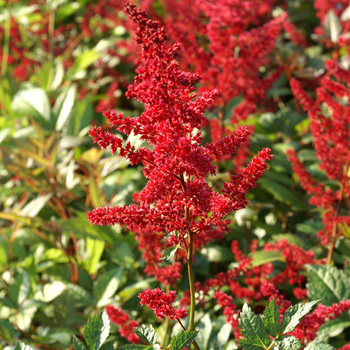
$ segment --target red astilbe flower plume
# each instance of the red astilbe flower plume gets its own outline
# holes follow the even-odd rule
[[[205,181],[208,174],[215,175],[216,170],[212,162],[219,155],[235,152],[247,139],[249,132],[245,127],[241,127],[235,134],[211,144],[201,146],[202,138],[199,130],[204,119],[204,110],[212,104],[218,91],[210,91],[198,96],[194,93],[194,84],[200,80],[198,75],[181,71],[175,59],[179,50],[179,45],[168,46],[165,30],[158,22],[149,20],[145,12],[128,3],[125,8],[131,18],[139,27],[136,33],[136,41],[141,48],[140,61],[135,82],[128,87],[127,97],[137,99],[145,105],[145,110],[142,115],[132,118],[126,117],[121,113],[110,111],[104,113],[110,125],[125,134],[133,133],[149,143],[149,148],[143,147],[137,150],[129,143],[124,144],[122,139],[99,127],[94,127],[90,134],[103,149],[111,145],[112,154],[118,151],[120,156],[127,158],[131,164],[144,164],[144,176],[149,180],[142,191],[135,196],[139,203],[126,206],[97,208],[87,214],[89,219],[94,225],[113,225],[117,223],[126,226],[130,229],[136,226],[141,230],[145,229],[166,234],[176,231],[181,244],[189,229],[194,235],[194,240],[206,241],[204,237],[214,237],[227,230],[228,221],[224,217],[232,211],[244,208],[247,204],[246,193],[254,187],[267,168],[266,161],[272,159],[268,148],[262,151],[239,173],[231,177],[231,182],[224,183],[224,189],[218,193]]]
[[[134,329],[134,328],[139,326],[138,322],[134,320],[130,320],[129,315],[128,315],[122,310],[112,305],[107,305],[105,309],[106,309],[107,314],[109,317],[111,322],[115,324],[120,326],[119,331],[120,335],[125,338],[129,341],[135,344],[140,342],[140,338],[135,334]]]
[[[349,207],[350,191],[349,185],[350,147],[350,107],[348,101],[350,94],[349,73],[341,68],[333,61],[329,60],[325,63],[329,73],[321,79],[321,87],[316,89],[317,98],[314,102],[303,90],[301,84],[296,80],[292,80],[291,85],[294,95],[300,102],[304,110],[308,111],[311,121],[311,129],[316,155],[320,162],[320,167],[326,174],[328,178],[336,183],[337,188],[330,188],[310,175],[293,150],[288,151],[288,156],[295,172],[298,176],[301,184],[310,196],[309,203],[323,209],[323,219],[324,230],[319,231],[318,235],[324,245],[332,243],[329,252],[328,263],[332,254],[332,250],[336,241],[342,234],[343,228],[350,225]],[[330,78],[332,74],[337,80]]]
[[[341,314],[350,310],[350,299],[345,301],[340,301],[339,303],[335,303],[331,306],[318,305],[314,311],[310,314],[305,316],[300,322],[296,328],[291,334],[299,339],[302,343],[306,344],[316,338],[317,332],[322,325],[328,320],[332,320],[337,317],[341,315]]]
[[[169,291],[167,294],[158,288],[152,290],[148,289],[138,295],[141,300],[140,303],[141,305],[145,305],[154,311],[154,312],[158,318],[163,319],[168,316],[170,320],[175,319],[179,319],[186,318],[188,315],[186,309],[181,307],[176,308],[171,305],[176,299],[176,291]]]

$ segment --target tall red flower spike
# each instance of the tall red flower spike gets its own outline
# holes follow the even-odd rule
[[[311,121],[311,127],[316,155],[320,162],[320,167],[334,184],[333,188],[328,185],[317,180],[310,175],[293,150],[289,150],[289,158],[295,172],[298,176],[301,184],[310,196],[309,203],[324,209],[322,218],[324,227],[318,234],[322,244],[330,244],[327,262],[329,263],[332,255],[335,243],[342,234],[345,227],[350,225],[349,207],[350,191],[349,183],[350,177],[349,173],[350,159],[350,107],[348,102],[350,95],[350,85],[349,72],[338,66],[336,62],[330,60],[325,63],[329,73],[321,79],[321,86],[316,90],[317,98],[314,102],[303,90],[299,81],[292,79],[291,86],[294,94],[305,111],[308,111]],[[331,79],[332,74],[336,79]]]
[[[246,192],[254,187],[267,168],[266,161],[272,159],[269,149],[264,149],[239,173],[231,177],[231,182],[225,183],[222,191],[218,193],[205,181],[209,174],[214,175],[216,171],[212,161],[223,155],[233,154],[247,139],[249,131],[243,126],[234,134],[205,146],[201,145],[203,140],[200,131],[205,109],[211,105],[217,95],[216,90],[203,93],[200,97],[194,91],[194,85],[201,78],[197,75],[181,71],[175,59],[179,50],[179,45],[167,46],[167,37],[164,28],[156,21],[149,20],[145,12],[128,3],[126,10],[133,22],[137,23],[136,41],[141,48],[140,59],[141,63],[137,70],[136,82],[128,87],[127,97],[137,99],[145,105],[145,110],[141,116],[130,118],[114,111],[103,112],[109,123],[120,132],[126,134],[133,133],[149,143],[149,147],[142,147],[137,150],[129,143],[125,144],[121,138],[99,127],[94,127],[89,133],[103,150],[110,146],[112,153],[119,152],[120,156],[127,158],[133,164],[144,164],[144,174],[148,181],[145,187],[136,197],[138,205],[97,208],[87,214],[90,222],[96,225],[108,225],[121,224],[131,229],[136,226],[141,229],[164,233],[176,232],[181,243],[189,229],[197,236],[226,231],[228,223],[224,217],[232,211],[243,208],[247,205]]]
[[[88,214],[88,218],[93,225],[110,225],[119,224],[136,231],[141,245],[153,249],[152,254],[145,254],[145,258],[148,263],[147,272],[156,275],[162,283],[169,284],[176,282],[181,276],[181,266],[178,262],[170,267],[151,267],[160,257],[160,252],[164,246],[179,245],[188,253],[186,258],[181,250],[176,254],[191,261],[193,249],[221,236],[227,229],[229,221],[224,218],[233,211],[244,208],[248,203],[246,193],[254,187],[267,168],[266,161],[272,159],[269,148],[262,150],[245,168],[231,177],[231,181],[225,183],[221,191],[216,192],[206,180],[207,175],[216,175],[216,168],[212,163],[223,157],[230,156],[246,143],[249,133],[247,128],[241,127],[233,134],[202,146],[201,125],[205,121],[204,112],[211,105],[218,94],[216,90],[204,92],[200,97],[195,92],[194,84],[200,81],[199,75],[181,71],[176,60],[179,50],[179,44],[168,46],[165,30],[158,22],[148,19],[146,13],[131,4],[127,4],[125,8],[132,21],[137,24],[136,41],[141,48],[140,63],[134,83],[129,86],[126,96],[137,100],[144,104],[146,110],[139,116],[131,118],[114,111],[103,112],[109,124],[121,133],[128,135],[132,133],[148,143],[148,147],[142,147],[137,150],[129,143],[125,143],[123,139],[99,127],[94,127],[90,134],[103,150],[110,146],[113,154],[117,152],[133,165],[142,163],[144,175],[148,181],[143,190],[134,196],[135,205],[96,208]],[[163,293],[160,289],[141,293],[141,303],[153,309],[158,317],[180,318],[188,316],[185,310],[172,308],[170,302],[164,305],[165,295],[153,296]],[[159,247],[149,247],[150,240]],[[163,300],[161,305],[156,304],[157,300]],[[171,290],[168,297],[175,296]],[[168,244],[163,244],[165,238]],[[164,274],[170,274],[169,278]]]

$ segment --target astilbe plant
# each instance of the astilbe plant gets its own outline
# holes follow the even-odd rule
[[[350,82],[349,72],[339,67],[337,63],[329,59],[326,63],[329,72],[321,79],[321,86],[316,91],[317,97],[315,102],[304,91],[299,81],[292,80],[291,85],[294,95],[304,110],[308,111],[311,121],[311,131],[316,155],[320,163],[320,167],[335,185],[331,187],[317,180],[307,171],[294,150],[288,152],[290,160],[303,188],[310,196],[309,203],[322,209],[322,218],[324,229],[317,232],[322,244],[328,247],[327,264],[331,261],[336,242],[342,237],[343,233],[350,224],[349,207],[350,190],[349,185],[349,173],[350,145],[349,141],[350,111],[348,101],[350,94],[349,86]]]
[[[267,169],[266,161],[272,159],[269,148],[262,150],[247,166],[225,183],[220,191],[216,192],[206,180],[207,175],[216,175],[216,169],[213,162],[221,157],[234,153],[247,139],[249,132],[245,127],[239,128],[236,133],[206,145],[202,145],[201,126],[205,119],[204,114],[205,110],[212,105],[218,94],[217,90],[208,91],[198,96],[195,92],[194,84],[200,81],[200,75],[181,71],[176,60],[180,48],[179,44],[167,45],[167,36],[164,28],[156,21],[149,20],[145,12],[128,3],[125,8],[133,22],[137,23],[136,40],[141,49],[140,56],[140,63],[134,83],[129,86],[126,96],[140,101],[146,108],[140,116],[130,118],[112,110],[104,112],[110,126],[127,135],[133,133],[148,143],[148,147],[142,147],[137,150],[129,143],[124,144],[123,139],[95,125],[90,134],[103,150],[110,146],[112,154],[118,152],[121,157],[125,157],[133,165],[142,163],[144,175],[148,181],[142,191],[134,195],[135,205],[96,208],[88,214],[88,218],[93,225],[123,225],[132,230],[136,229],[145,236],[159,233],[170,241],[176,255],[176,249],[187,265],[190,291],[189,330],[194,331],[195,297],[193,266],[194,247],[203,245],[212,237],[222,236],[228,229],[226,216],[232,212],[244,208],[248,203],[246,196],[247,192],[256,186],[257,181]],[[157,289],[152,291],[148,290],[140,294],[141,303],[151,307],[159,318],[167,317],[178,319],[185,317],[187,313],[182,308],[176,309],[169,304],[175,300],[175,291],[169,291],[167,295]]]
[[[286,11],[274,19],[272,13],[276,4],[275,0],[264,1],[258,0],[251,1],[233,0],[204,1],[198,0],[184,0],[178,1],[164,0],[168,13],[165,22],[172,40],[180,42],[184,49],[179,60],[182,68],[199,74],[203,77],[198,91],[205,91],[217,88],[220,94],[214,103],[218,116],[209,120],[212,141],[215,141],[230,134],[252,114],[256,112],[270,110],[276,106],[268,98],[266,94],[273,84],[281,75],[283,68],[275,65],[280,55],[276,49],[276,44],[283,31],[287,32],[290,40],[305,44],[302,35],[288,19]],[[233,157],[234,166],[238,169],[246,164],[251,154],[248,140]],[[231,105],[232,101],[236,101],[233,111]],[[248,130],[253,131],[254,127],[250,125]],[[222,161],[227,160],[231,157],[223,157]]]

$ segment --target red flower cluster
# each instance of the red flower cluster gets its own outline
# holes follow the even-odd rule
[[[340,67],[333,61],[327,61],[328,74],[321,81],[321,86],[316,90],[317,98],[314,102],[303,90],[300,83],[296,80],[292,80],[291,85],[294,94],[305,111],[308,111],[311,121],[311,130],[317,157],[320,161],[320,168],[325,172],[329,179],[336,181],[337,188],[333,188],[322,183],[313,178],[306,170],[294,151],[289,151],[288,154],[294,170],[298,176],[301,184],[310,196],[310,203],[323,209],[323,219],[324,229],[318,233],[322,244],[333,244],[341,236],[344,225],[350,225],[349,207],[350,191],[349,185],[350,147],[349,131],[350,127],[350,107],[346,101],[350,95],[350,86],[349,73]],[[344,77],[342,82],[330,79],[331,74],[339,81]]]
[[[332,320],[350,309],[350,299],[345,301],[341,301],[330,306],[318,305],[316,309],[310,314],[305,316],[300,322],[296,328],[292,333],[292,335],[298,338],[302,343],[306,344],[316,338],[317,332],[320,327],[328,320]]]
[[[204,120],[204,110],[214,102],[217,91],[204,92],[200,97],[195,94],[193,85],[200,80],[198,75],[181,71],[175,59],[180,48],[176,43],[168,48],[165,30],[158,22],[149,20],[144,12],[129,3],[126,10],[139,27],[136,33],[136,40],[141,48],[141,61],[135,83],[129,86],[127,97],[137,99],[145,105],[145,111],[141,116],[130,118],[114,111],[104,112],[110,125],[125,134],[133,133],[149,143],[149,148],[143,147],[137,150],[129,143],[124,145],[123,139],[99,127],[94,127],[90,133],[103,150],[110,145],[112,153],[118,152],[133,164],[143,163],[145,177],[149,180],[144,189],[134,197],[140,203],[127,206],[98,208],[88,213],[89,220],[95,225],[112,225],[118,223],[132,229],[136,226],[141,230],[165,233],[176,232],[179,241],[182,245],[189,230],[194,234],[195,245],[199,246],[210,237],[218,237],[226,230],[228,222],[225,218],[230,212],[243,208],[247,205],[246,193],[254,187],[267,168],[266,161],[271,159],[270,150],[264,149],[243,169],[224,184],[224,188],[218,194],[206,181],[207,175],[217,173],[212,161],[223,155],[232,154],[246,141],[249,133],[243,126],[234,134],[205,146],[200,145],[203,140],[199,131]]]
[[[158,288],[151,290],[147,289],[143,292],[137,296],[141,299],[140,304],[145,305],[154,311],[154,312],[158,318],[163,319],[168,316],[170,320],[175,319],[180,319],[185,318],[188,316],[187,312],[185,308],[179,307],[176,310],[171,304],[176,300],[176,291],[169,291],[168,294],[164,293],[165,292]]]
[[[105,309],[109,317],[111,322],[115,324],[120,326],[119,331],[121,336],[125,338],[129,341],[135,344],[140,342],[140,338],[136,335],[134,331],[134,327],[138,327],[139,323],[138,322],[134,320],[130,320],[128,315],[123,311],[121,309],[117,308],[112,305],[107,305]]]
[[[214,297],[218,302],[223,309],[223,313],[226,317],[226,321],[232,328],[234,332],[235,338],[237,340],[241,338],[241,334],[239,328],[238,315],[239,313],[234,302],[233,303],[233,298],[222,291],[216,291]]]

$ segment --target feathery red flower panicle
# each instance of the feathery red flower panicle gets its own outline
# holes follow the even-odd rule
[[[175,59],[179,50],[179,45],[168,46],[165,30],[157,21],[149,20],[145,12],[128,3],[125,8],[131,18],[139,27],[136,33],[136,40],[141,49],[141,63],[137,70],[138,74],[133,85],[129,86],[127,97],[137,99],[145,105],[145,111],[141,116],[130,118],[114,111],[104,112],[109,124],[121,133],[128,134],[132,132],[148,142],[151,148],[141,148],[137,150],[128,143],[124,145],[122,139],[98,127],[94,127],[90,133],[103,150],[110,145],[112,153],[118,152],[133,164],[142,162],[144,166],[144,174],[148,181],[147,186],[136,196],[140,205],[107,208],[98,208],[87,214],[92,224],[105,225],[118,223],[131,228],[137,225],[140,229],[147,228],[154,232],[162,232],[167,233],[177,231],[183,235],[190,229],[194,233],[202,234],[225,230],[227,223],[224,218],[229,212],[242,208],[248,203],[244,196],[248,190],[256,186],[256,182],[267,168],[265,161],[273,158],[267,150],[260,152],[245,169],[231,179],[232,183],[226,183],[221,193],[215,192],[208,184],[205,179],[208,174],[215,174],[215,168],[212,163],[217,157],[235,152],[247,139],[249,132],[242,126],[236,133],[205,147],[201,145],[202,139],[199,130],[204,119],[204,111],[211,105],[218,94],[216,90],[203,93],[200,97],[194,93],[194,84],[200,80],[198,75],[181,71]],[[185,218],[185,207],[189,209],[189,216]]]
[[[99,127],[94,127],[90,134],[103,150],[111,146],[111,151],[129,160],[131,164],[143,164],[144,175],[148,181],[145,187],[133,198],[139,203],[126,206],[104,207],[95,209],[87,214],[90,222],[96,225],[110,225],[119,224],[135,231],[141,246],[145,249],[152,243],[152,252],[145,252],[146,272],[168,285],[177,281],[181,276],[181,266],[179,261],[171,267],[159,261],[163,249],[176,244],[183,245],[189,230],[193,233],[195,250],[212,240],[222,236],[230,222],[224,218],[231,212],[243,208],[247,205],[246,193],[254,187],[267,168],[266,161],[272,159],[269,149],[264,149],[244,168],[227,182],[222,190],[217,193],[206,181],[207,175],[215,175],[216,169],[213,163],[216,159],[231,155],[247,142],[249,131],[244,127],[239,128],[234,134],[203,146],[200,128],[205,119],[204,112],[211,105],[218,94],[216,90],[204,92],[200,95],[195,94],[194,84],[200,80],[198,75],[181,71],[176,60],[180,45],[168,45],[165,30],[157,21],[149,20],[144,12],[127,3],[126,10],[133,22],[137,23],[136,40],[141,49],[140,56],[140,63],[134,83],[128,87],[127,97],[139,100],[146,108],[140,116],[130,118],[114,111],[103,112],[109,124],[120,133],[128,135],[132,133],[149,144],[149,148],[143,147],[136,150],[130,143],[126,143],[119,137]],[[188,316],[183,308],[175,309],[170,304],[175,298],[175,292],[171,291],[166,295],[159,289],[140,293],[141,303],[153,309],[158,317],[182,318]],[[178,250],[176,257],[186,259],[182,251]]]
[[[176,299],[176,291],[169,291],[168,293],[164,293],[164,291],[158,288],[152,290],[148,289],[138,295],[141,300],[140,303],[141,305],[145,305],[154,311],[154,312],[158,318],[163,319],[168,316],[170,320],[175,319],[179,319],[186,318],[188,315],[186,309],[181,307],[176,308],[171,305]]]
[[[140,338],[135,334],[134,329],[134,328],[139,326],[138,322],[134,320],[130,320],[129,315],[119,308],[116,307],[112,305],[107,305],[105,309],[110,320],[113,323],[120,326],[119,331],[120,335],[125,338],[129,341],[135,344],[140,342]]]
[[[292,164],[294,171],[298,175],[301,184],[310,196],[309,203],[324,209],[323,218],[324,230],[319,231],[318,235],[322,244],[334,243],[341,235],[344,225],[350,226],[349,208],[348,204],[350,197],[349,178],[350,154],[350,107],[348,102],[350,95],[350,76],[336,62],[329,60],[325,63],[329,73],[322,78],[320,87],[316,90],[317,98],[314,102],[304,91],[298,81],[292,79],[291,86],[294,95],[301,104],[304,110],[308,111],[311,121],[311,131],[313,136],[316,155],[320,162],[320,167],[326,174],[330,180],[336,180],[339,190],[333,190],[313,178],[306,170],[293,150],[288,151],[288,157]],[[331,78],[332,74],[336,79]]]

